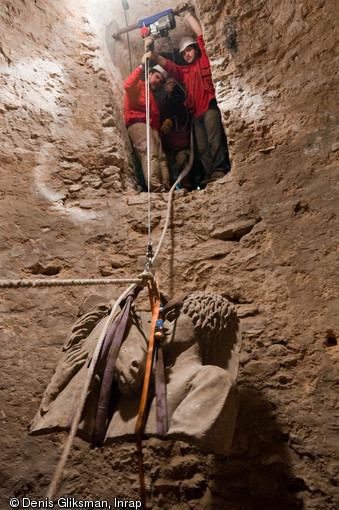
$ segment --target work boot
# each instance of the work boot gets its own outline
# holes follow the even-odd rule
[[[154,193],[162,193],[166,192],[166,189],[163,185],[159,185],[159,186],[151,188],[151,192]]]
[[[225,176],[225,173],[221,171],[216,171],[212,172],[212,173],[210,177],[210,180],[214,181],[221,178]]]
[[[220,171],[213,171],[209,178],[204,179],[201,183],[202,186],[206,186],[208,183],[213,182],[224,177],[226,175],[224,172]]]
[[[186,189],[188,191],[192,191],[192,186],[191,182],[189,178],[185,177],[181,183],[180,181],[180,189]]]

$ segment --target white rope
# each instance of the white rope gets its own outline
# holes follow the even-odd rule
[[[84,387],[80,398],[79,405],[76,411],[66,443],[48,490],[47,498],[52,500],[66,463],[75,437],[80,423],[87,396],[90,385],[99,356],[106,334],[115,317],[117,309],[122,300],[136,287],[136,283],[134,283],[124,291],[116,301],[106,321],[92,357]],[[134,281],[142,282],[142,287],[146,285],[148,280],[154,281],[154,276],[150,273],[145,271]]]
[[[130,283],[138,283],[142,282],[142,278],[128,279],[107,279],[104,278],[100,279],[30,279],[8,280],[0,280],[0,288],[7,288],[30,287],[43,287],[64,286],[68,286],[103,285],[107,284]]]
[[[169,194],[168,200],[167,213],[164,227],[163,232],[152,260],[152,266],[159,253],[164,239],[167,231],[169,220],[172,201],[173,193],[177,185],[189,172],[192,166],[193,161],[194,157],[193,140],[193,130],[191,130],[190,147],[190,154],[188,162],[183,170],[171,188]]]
[[[108,317],[102,332],[99,338],[92,358],[83,390],[76,412],[68,438],[66,443],[49,488],[47,496],[48,500],[53,500],[56,489],[64,468],[80,423],[89,388],[94,372],[101,348],[108,330],[115,315],[117,309],[121,301],[135,288],[136,284],[134,283],[126,290],[119,297],[111,311],[110,315]]]
[[[147,148],[147,174],[148,204],[148,244],[152,243],[151,242],[151,205],[150,182],[150,100],[149,77],[149,60],[147,57],[145,65],[145,85],[146,107],[146,126]]]

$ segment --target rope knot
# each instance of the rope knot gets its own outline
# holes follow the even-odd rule
[[[145,270],[144,272],[137,276],[139,277],[136,277],[142,281],[139,284],[139,286],[144,287],[148,285],[148,282],[154,280],[154,277],[152,273]]]

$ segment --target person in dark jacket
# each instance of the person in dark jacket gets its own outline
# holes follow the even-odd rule
[[[160,121],[161,125],[160,132],[164,150],[167,157],[169,170],[172,175],[172,180],[175,181],[187,164],[189,159],[190,151],[190,131],[191,117],[185,104],[186,97],[186,93],[182,85],[176,82],[174,76],[169,76],[164,86],[165,96],[159,101]],[[189,176],[186,176],[180,183],[181,188],[191,189],[191,184]]]

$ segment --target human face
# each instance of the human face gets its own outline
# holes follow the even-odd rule
[[[194,63],[197,59],[197,55],[198,55],[197,51],[196,46],[192,44],[192,45],[187,46],[181,53],[182,57],[183,57],[186,63],[190,64]]]
[[[165,80],[163,76],[160,72],[157,71],[151,74],[150,73],[149,81],[150,87],[154,92],[154,90],[158,90],[165,82]]]
[[[166,92],[170,94],[172,93],[174,88],[176,85],[176,81],[174,77],[169,77],[171,78],[168,78],[164,87]]]

